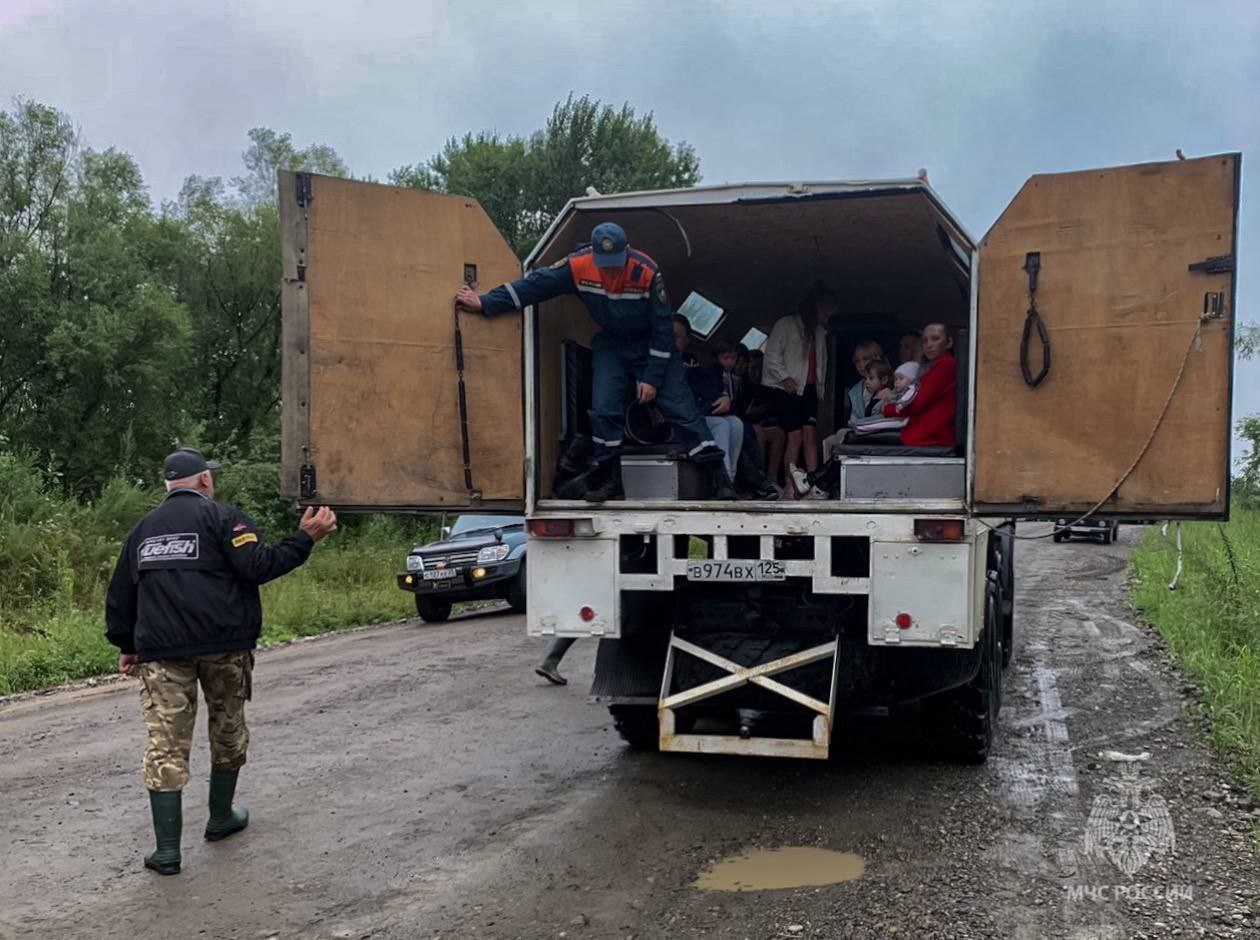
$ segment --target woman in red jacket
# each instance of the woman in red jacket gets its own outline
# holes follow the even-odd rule
[[[951,351],[953,343],[943,323],[930,323],[924,329],[922,335],[922,349],[924,364],[916,388],[900,403],[886,406],[883,413],[888,417],[903,417],[908,420],[901,432],[902,445],[909,447],[953,447],[956,443],[955,427],[957,406],[956,395],[956,361]]]

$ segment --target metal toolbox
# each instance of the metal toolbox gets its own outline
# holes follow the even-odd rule
[[[962,458],[891,457],[861,457],[841,458],[841,499],[962,499],[965,494],[965,462]]]
[[[704,490],[702,473],[699,467],[681,454],[623,454],[621,459],[623,484],[627,500],[692,500],[704,498]]]

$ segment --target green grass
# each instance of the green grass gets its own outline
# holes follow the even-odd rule
[[[264,616],[263,643],[272,643],[323,633],[342,627],[391,621],[415,616],[414,596],[397,588],[395,576],[402,568],[410,542],[397,542],[380,539],[360,539],[337,545],[335,536],[317,549],[307,564],[289,575],[265,586],[262,592]]]
[[[1136,606],[1160,632],[1200,690],[1214,745],[1234,763],[1240,775],[1260,800],[1260,511],[1235,509],[1233,520],[1225,526],[1204,523],[1183,525],[1183,571],[1176,592],[1168,589],[1176,564],[1173,528],[1165,538],[1157,527],[1150,530],[1132,559],[1137,578],[1133,592]]]
[[[116,671],[118,651],[106,642],[103,633],[103,617],[80,611],[69,611],[40,618],[25,629],[0,629],[0,694],[8,694],[40,688]]]

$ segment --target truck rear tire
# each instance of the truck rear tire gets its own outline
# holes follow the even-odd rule
[[[931,710],[936,740],[943,758],[952,762],[967,764],[982,764],[987,760],[992,744],[1002,697],[1002,666],[1001,620],[996,585],[990,584],[986,597],[985,623],[981,643],[983,648],[980,667],[975,677],[964,685],[927,700],[924,705]]]
[[[435,598],[416,595],[415,599],[417,612],[421,619],[430,623],[439,623],[448,621],[452,611],[452,602],[443,598]]]
[[[657,707],[650,705],[613,705],[608,708],[617,731],[630,748],[637,750],[654,751],[659,748],[659,721]]]
[[[988,576],[996,579],[999,592],[999,612],[1001,619],[1002,669],[1008,668],[1012,660],[1014,648],[1015,582],[1015,563],[1014,559],[1015,541],[1013,523],[1001,545],[1001,555],[1000,562]]]
[[[1014,612],[1012,607],[1011,613],[1002,615],[1002,640],[1001,663],[1003,671],[1009,667],[1013,658],[1014,642]]]

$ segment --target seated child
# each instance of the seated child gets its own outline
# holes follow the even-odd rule
[[[880,432],[898,430],[907,423],[904,417],[884,417],[883,412],[885,405],[900,403],[910,392],[918,378],[920,367],[918,361],[903,362],[892,375],[893,381],[891,391],[886,386],[878,387],[876,383],[882,381],[881,376],[888,367],[886,362],[879,361],[868,366],[866,387],[873,393],[867,416],[851,419],[849,427],[840,430],[822,441],[824,458],[829,459],[832,455],[832,446],[844,443],[848,439]]]
[[[867,417],[851,422],[853,435],[857,436],[881,431],[896,430],[904,426],[907,420],[902,417],[884,417],[885,406],[899,404],[907,397],[918,378],[919,366],[918,362],[907,362],[900,365],[894,374],[894,382],[892,392],[879,401],[872,401],[871,412]]]

